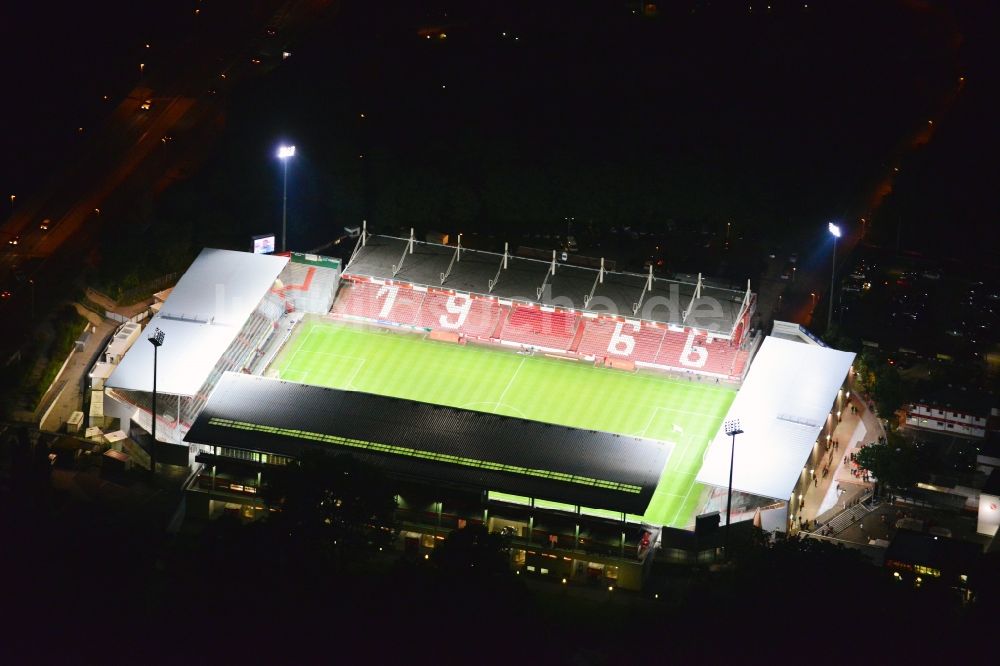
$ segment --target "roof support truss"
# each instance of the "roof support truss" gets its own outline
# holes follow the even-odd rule
[[[730,341],[735,333],[736,329],[739,325],[747,310],[751,305],[753,299],[750,280],[748,278],[747,283],[747,288],[742,300],[741,306],[735,319],[732,327],[730,331]]]
[[[692,296],[684,313],[682,320],[685,324],[695,303],[695,301],[701,298],[702,286],[702,274],[699,273],[694,293]]]
[[[458,234],[457,239],[457,246],[450,262],[445,272],[440,274],[440,284],[443,285],[448,277],[449,277],[455,263],[460,261],[461,241],[462,234]]]
[[[591,300],[592,300],[598,284],[603,284],[605,270],[604,265],[604,258],[602,257],[600,261],[600,269],[596,277],[589,294],[585,296],[583,301],[584,309],[588,307]]]
[[[498,283],[502,271],[507,269],[509,254],[509,247],[507,241],[504,244],[504,252],[496,274],[493,279],[489,280],[488,285],[488,292],[492,293],[493,289]]]
[[[552,257],[549,269],[546,274],[540,287],[539,286],[536,290],[537,297],[539,301],[541,300],[550,276],[554,275],[556,270],[556,251],[552,250]]]
[[[650,264],[647,279],[636,303],[632,305],[633,316],[637,316],[646,294],[652,290],[653,284],[653,268]]]
[[[414,239],[414,229],[411,228],[408,242],[402,254],[398,263],[392,266],[392,276],[395,277],[402,268],[406,255],[413,253]]]
[[[344,273],[349,269],[361,248],[366,246],[366,242],[368,235],[366,225],[367,225],[366,220],[363,220],[361,233],[358,244],[357,242],[344,269]]]

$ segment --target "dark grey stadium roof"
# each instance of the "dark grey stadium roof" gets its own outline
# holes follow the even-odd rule
[[[670,445],[652,440],[558,426],[545,423],[370,394],[332,389],[237,373],[225,373],[186,437],[188,442],[259,451],[296,457],[307,447],[334,448],[366,460],[394,474],[485,490],[493,490],[589,507],[644,514],[670,453]]]
[[[695,292],[698,275],[671,280],[655,277],[652,291],[644,296],[642,307],[637,313],[633,311],[647,281],[647,275],[606,271],[603,283],[598,284],[594,292],[594,300],[584,307],[584,298],[589,294],[599,273],[597,269],[557,262],[556,274],[549,278],[546,291],[539,298],[537,290],[542,286],[550,261],[512,256],[491,292],[488,284],[497,276],[503,254],[463,248],[461,256],[442,285],[441,277],[447,270],[455,251],[454,246],[414,241],[414,252],[402,258],[409,239],[386,236],[370,236],[345,269],[345,273],[382,279],[394,279],[431,287],[443,287],[462,292],[494,295],[501,298],[537,302],[542,304],[681,325],[685,323],[684,314]],[[686,325],[726,335],[731,332],[741,310],[744,292],[719,286],[703,278],[701,296],[695,303]],[[393,269],[402,259],[402,268],[393,276]]]

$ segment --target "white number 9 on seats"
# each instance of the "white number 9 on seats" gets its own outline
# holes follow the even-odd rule
[[[457,315],[455,322],[449,321],[448,315],[442,314],[439,318],[439,322],[442,327],[450,329],[458,329],[464,324],[472,305],[472,299],[468,297],[457,297],[451,294],[448,298],[445,304],[445,308],[449,313]],[[462,299],[459,303],[457,299]]]

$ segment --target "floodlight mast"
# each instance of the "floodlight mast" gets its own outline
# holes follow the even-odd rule
[[[156,412],[157,390],[157,371],[158,349],[163,343],[165,338],[165,334],[161,329],[156,328],[152,335],[148,338],[154,349],[153,378],[152,392],[151,425],[152,444],[150,448],[150,474],[155,477],[156,469]]]
[[[288,165],[289,159],[295,156],[295,145],[288,146],[281,145],[276,156],[283,161],[283,200],[282,223],[282,235],[281,252],[287,251],[286,244],[287,214],[287,185]]]
[[[837,241],[841,236],[841,230],[839,226],[831,222],[828,225],[828,229],[833,238],[832,264],[831,271],[831,286],[829,302],[827,328],[833,325],[833,308],[835,281],[836,253]]]
[[[725,555],[727,559],[730,557],[730,533],[731,511],[733,484],[733,471],[734,465],[735,443],[736,436],[744,432],[741,428],[740,419],[731,419],[724,422],[724,430],[727,435],[731,437],[731,455],[727,503],[726,516],[725,549]]]

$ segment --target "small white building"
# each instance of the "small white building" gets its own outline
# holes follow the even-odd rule
[[[120,326],[110,340],[98,361],[93,367],[89,373],[92,389],[103,391],[105,380],[111,375],[126,353],[138,339],[142,326],[135,322],[126,322]]]
[[[984,438],[986,434],[992,396],[962,387],[949,386],[943,390],[913,402],[906,407],[906,424],[910,427],[980,439]]]
[[[978,511],[977,532],[982,535],[995,536],[1000,526],[1000,469],[995,469],[989,477],[985,486],[980,493]]]

